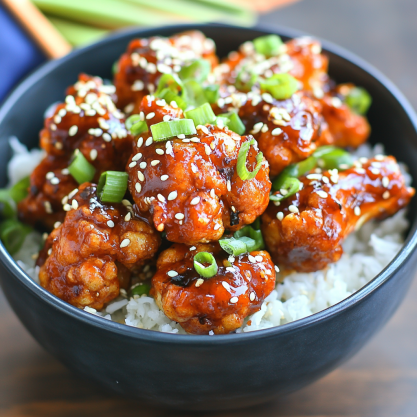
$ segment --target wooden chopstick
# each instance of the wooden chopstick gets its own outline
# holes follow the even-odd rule
[[[58,58],[65,55],[71,51],[72,47],[62,36],[41,12],[28,0],[3,0],[3,2],[10,12],[11,12],[50,59]]]

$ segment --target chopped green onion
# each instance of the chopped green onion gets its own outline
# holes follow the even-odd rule
[[[270,200],[273,201],[281,201],[293,195],[298,192],[301,188],[301,183],[297,178],[293,177],[284,177],[281,181],[278,186],[280,188],[276,189],[281,192],[281,196],[273,195],[275,194],[270,195]]]
[[[0,213],[2,217],[6,218],[10,218],[15,216],[15,205],[8,189],[1,189],[0,192]]]
[[[136,114],[129,116],[126,120],[125,124],[127,129],[131,132],[132,135],[136,136],[148,131],[148,127],[146,123],[146,121],[142,120],[141,119],[140,115]]]
[[[68,169],[70,173],[76,181],[80,184],[91,181],[94,177],[96,170],[93,165],[91,165],[81,152],[77,149],[74,153],[75,157],[72,162],[69,166]]]
[[[242,241],[233,237],[229,238],[222,238],[218,241],[222,249],[229,254],[234,256],[238,256],[247,252],[248,251],[245,242]]]
[[[344,170],[349,168],[353,166],[353,159],[351,155],[346,151],[340,148],[329,145],[330,146],[324,146],[319,148],[313,153],[313,157],[315,157],[318,165],[322,168],[327,170],[332,169]]]
[[[197,272],[204,278],[211,278],[217,274],[218,268],[216,261],[214,257],[211,253],[207,252],[198,252],[194,257],[194,267]],[[208,263],[208,266],[204,266],[203,263],[205,264]]]
[[[229,129],[235,132],[240,135],[243,135],[245,132],[245,127],[242,121],[238,115],[237,113],[233,112],[229,114],[229,120],[228,125]]]
[[[188,80],[184,82],[185,92],[185,99],[189,108],[194,108],[202,105],[207,102],[207,99],[203,87],[197,81],[193,80]]]
[[[210,85],[206,87],[204,87],[204,90],[205,96],[208,102],[212,104],[216,102],[218,102],[217,101],[219,97],[219,87],[221,87],[217,84],[213,84],[215,85]]]
[[[280,100],[287,99],[291,97],[298,89],[298,81],[292,76],[286,73],[282,73],[278,74],[274,74],[269,78],[260,82],[261,89],[270,93],[275,99]]]
[[[151,126],[151,130],[154,142],[163,141],[169,138],[177,136],[181,134],[186,135],[191,135],[196,134],[196,129],[193,120],[189,119],[177,119],[172,121],[162,122],[158,123]]]
[[[317,164],[317,159],[313,156],[312,156],[301,162],[289,165],[272,181],[272,188],[274,191],[278,191],[284,187],[285,189],[284,184],[287,180],[287,178],[292,177],[297,178],[301,176],[315,168]]]
[[[372,102],[372,99],[368,92],[363,88],[359,87],[353,87],[349,92],[345,99],[347,105],[356,113],[362,115],[366,114]]]
[[[185,111],[185,115],[187,119],[192,119],[195,125],[196,126],[200,125],[204,125],[212,123],[216,118],[216,117],[209,103],[206,103],[201,106],[191,110]]]
[[[122,201],[127,189],[128,178],[128,174],[126,172],[110,171],[106,171],[101,174],[97,188],[97,193],[102,202],[119,203]]]
[[[204,59],[198,59],[188,66],[182,67],[178,74],[182,80],[186,80],[191,79],[201,83],[206,80],[211,70],[211,66],[210,62]]]
[[[187,104],[185,100],[181,97],[168,88],[164,88],[159,94],[159,98],[163,99],[169,104],[173,101],[177,103],[178,107],[184,110],[187,108]]]
[[[250,91],[253,85],[257,82],[258,78],[258,77],[255,73],[249,72],[249,70],[245,67],[243,67],[239,72],[236,78],[235,85],[238,90],[243,91]]]
[[[151,290],[151,285],[149,284],[144,283],[140,283],[131,288],[130,292],[132,296],[133,296],[137,295],[140,296],[144,294],[149,294],[150,288]]]
[[[254,230],[260,230],[261,226],[261,217],[257,217],[255,221],[250,225]]]
[[[263,153],[259,152],[256,157],[256,164],[255,169],[250,173],[246,167],[247,154],[251,145],[255,144],[255,140],[253,139],[245,142],[241,146],[238,156],[237,163],[237,171],[238,175],[243,181],[246,180],[255,178],[257,174],[261,168],[263,157]]]
[[[280,37],[272,34],[273,35],[268,35],[256,38],[253,41],[254,46],[257,53],[270,57],[279,54],[282,48],[283,43]]]
[[[254,251],[259,250],[264,248],[265,246],[261,230],[256,230],[250,225],[248,225],[235,232],[234,237],[238,239],[249,238],[255,242],[255,244],[253,244],[245,239],[244,241],[245,241],[248,247],[248,251]]]
[[[12,255],[18,251],[21,247],[26,237],[32,230],[32,228],[22,223],[15,219],[7,219],[0,224],[0,238],[8,252]]]
[[[160,93],[165,89],[168,88],[172,91],[178,94],[179,93],[184,91],[184,85],[180,78],[175,74],[172,74],[164,73],[159,80],[157,89],[155,93],[155,96],[160,97]]]
[[[28,194],[28,190],[30,186],[30,177],[28,176],[19,181],[10,188],[9,193],[10,191],[10,197],[15,201],[13,202],[18,203],[24,199]]]

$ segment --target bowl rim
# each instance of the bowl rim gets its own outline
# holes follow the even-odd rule
[[[411,257],[417,245],[417,218],[413,223],[403,246],[391,262],[370,281],[357,291],[336,304],[311,315],[295,321],[266,329],[242,333],[211,336],[204,335],[175,334],[143,329],[111,321],[84,311],[73,306],[50,293],[30,278],[18,265],[0,241],[0,261],[8,272],[18,279],[19,284],[25,287],[41,300],[60,312],[86,324],[97,327],[101,330],[111,331],[127,337],[162,343],[200,345],[221,345],[225,343],[240,343],[253,339],[261,339],[285,333],[292,333],[301,329],[319,322],[328,320],[362,301],[390,279],[398,268]],[[0,107],[0,124],[18,99],[24,94],[25,90],[44,77],[51,71],[76,57],[87,53],[97,47],[125,37],[127,44],[131,38],[139,36],[152,36],[159,30],[168,30],[174,33],[192,29],[204,31],[205,28],[225,27],[230,29],[248,32],[249,39],[253,31],[262,32],[266,34],[274,33],[286,37],[310,36],[303,32],[282,26],[270,26],[266,25],[250,27],[251,28],[215,23],[211,24],[181,24],[155,27],[123,29],[108,36],[99,41],[82,48],[76,49],[67,55],[57,60],[47,62],[39,67],[20,82],[7,97]],[[323,50],[338,56],[350,62],[373,77],[378,83],[383,85],[399,104],[414,127],[417,136],[417,116],[409,102],[393,83],[377,69],[353,53],[333,43],[315,36],[322,44]]]

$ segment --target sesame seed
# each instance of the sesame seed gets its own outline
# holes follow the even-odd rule
[[[70,127],[68,133],[69,136],[74,136],[76,135],[78,131],[78,126],[76,125],[74,125]]]
[[[213,189],[211,189],[210,194],[211,197],[214,198],[215,198],[216,194],[215,195],[215,190]]]
[[[216,230],[220,229],[221,228],[221,224],[216,224],[213,229]]]
[[[382,196],[384,200],[385,199],[388,199],[390,197],[390,193],[389,191],[385,191]]]
[[[255,300],[255,296],[256,297],[254,292],[251,292],[250,295],[250,301],[254,301]]]
[[[147,116],[146,114],[146,119],[148,120],[152,119],[155,115],[155,114],[156,113],[153,112],[149,113]]]
[[[179,139],[185,139],[185,134],[178,134],[177,137]]]
[[[278,212],[276,216],[278,220],[282,221],[284,217],[284,216],[283,212]]]
[[[199,203],[200,201],[200,197],[196,197],[192,199],[190,203],[190,205],[195,205]]]
[[[48,180],[52,180],[50,179],[54,178],[55,174],[52,172],[48,172],[46,175],[46,179]]]
[[[236,212],[236,208],[233,206],[231,206],[232,211],[235,212]]]
[[[167,275],[171,277],[174,277],[178,275],[179,274],[175,271],[173,270],[169,270],[171,271],[168,271]]]
[[[298,207],[297,207],[294,205],[290,205],[288,208],[290,212],[295,214],[298,213],[299,213],[299,211]]]
[[[383,156],[385,155],[378,154],[376,155],[375,155],[374,159],[376,159],[378,161],[383,161],[385,157]]]
[[[131,168],[135,167],[137,164],[138,163],[134,161],[130,163],[129,166]]]
[[[273,102],[273,97],[268,93],[263,93],[265,94],[261,94],[263,95],[261,96],[264,101],[270,104],[274,103]]]
[[[359,162],[362,164],[367,163],[368,159],[369,158],[364,157],[360,157],[362,158],[359,158]]]
[[[54,227],[55,229],[61,226],[62,223],[59,221],[58,221],[54,223]]]
[[[121,248],[127,247],[130,243],[130,239],[127,238],[125,239],[121,242],[120,247]]]
[[[143,153],[138,153],[136,154],[132,157],[132,161],[138,161],[140,158],[141,160],[142,154]]]
[[[338,177],[336,176],[331,176],[330,179],[334,184],[337,184],[338,182]]]
[[[238,301],[238,297],[234,296],[236,297],[232,297],[230,300],[231,305],[232,304],[236,304]]]
[[[156,105],[160,106],[164,106],[166,104],[165,100],[156,100]]]
[[[210,147],[213,151],[215,148],[215,144],[216,146],[215,141],[213,141],[210,143]]]
[[[127,207],[130,206],[132,206],[131,202],[129,200],[125,199],[123,199],[122,202],[123,205]]]
[[[185,217],[183,213],[176,213],[175,216],[176,219],[181,220],[185,218],[183,217]]]
[[[211,150],[209,146],[206,144],[203,146],[205,147],[205,151],[206,155],[210,155],[211,154]]]
[[[171,116],[169,115],[164,115],[163,117],[163,121],[170,121],[171,120]]]
[[[132,213],[128,212],[125,217],[124,220],[126,221],[130,221],[131,219],[131,214]]]
[[[383,177],[382,182],[383,187],[387,188],[389,184],[389,182],[390,182],[388,177]]]
[[[284,131],[280,128],[276,128],[274,129],[273,129],[271,133],[272,133],[273,136],[281,135],[280,134]]]
[[[288,190],[284,189],[280,189],[280,193],[284,196],[288,194]]]
[[[170,201],[175,199],[175,197],[176,199],[178,194],[177,191],[174,191],[172,192],[168,195],[168,200]]]
[[[96,149],[92,149],[90,152],[90,159],[93,161],[97,158],[98,154],[98,153]]]
[[[161,162],[158,160],[152,160],[151,162],[151,166],[155,166]]]
[[[376,168],[370,168],[370,170],[374,175],[378,175],[380,174],[380,170]]]
[[[276,272],[280,272],[280,271],[279,267],[275,265],[274,267]]]
[[[164,202],[166,201],[164,196],[160,194],[158,194],[157,197],[160,202]]]
[[[196,246],[193,246],[188,249],[191,251],[196,249]]]
[[[231,272],[235,272],[235,269],[232,267],[226,267],[226,271]]]
[[[74,199],[72,202],[72,204],[71,204],[73,209],[76,210],[78,207],[78,201]]]
[[[64,204],[63,209],[65,211],[69,211],[71,210],[71,206],[68,204]]]
[[[56,177],[55,177],[50,180],[51,184],[56,185],[60,183],[60,180]]]
[[[141,169],[145,169],[147,165],[147,163],[145,162],[141,162],[139,165],[139,166]]]
[[[324,177],[323,175],[322,180],[325,184],[328,184],[329,182],[329,178],[325,176]]]
[[[51,204],[49,201],[45,201],[44,203],[45,211],[49,214],[51,214],[53,212]]]
[[[143,144],[143,139],[144,138],[140,137],[137,142],[137,147],[140,148]]]
[[[310,174],[306,176],[307,179],[314,180],[320,180],[322,179],[322,175],[320,174]]]
[[[163,175],[159,178],[161,178],[161,181],[165,181],[170,177],[167,175]]]
[[[136,192],[140,193],[142,188],[141,184],[140,183],[136,183],[135,186],[135,188]]]
[[[196,137],[192,137],[194,138],[190,138],[190,141],[195,143],[199,143],[200,141],[200,139]]]
[[[361,214],[361,210],[359,206],[358,206],[354,208],[354,213],[356,216],[360,216]]]
[[[108,220],[110,221],[107,221],[107,226],[111,228],[113,228],[115,225],[113,221],[112,220]]]
[[[142,172],[140,171],[138,171],[137,174],[139,181],[142,181],[143,182],[145,178]]]
[[[109,142],[113,139],[112,138],[110,134],[106,132],[107,133],[103,133],[102,137],[105,142]]]
[[[230,193],[231,189],[231,184],[230,180],[227,180],[227,189]]]
[[[204,279],[200,278],[196,281],[195,287],[199,287],[200,286],[204,283]]]
[[[327,198],[328,196],[327,192],[323,191],[324,190],[320,190],[318,191],[317,192],[318,196],[322,198]]]
[[[159,155],[164,155],[164,150],[160,148],[158,148],[154,151]]]
[[[52,248],[50,248],[47,253],[49,257],[52,253]]]
[[[62,205],[66,204],[68,201],[68,196],[65,196],[61,201]]]
[[[261,132],[264,133],[268,131],[269,129],[267,124],[263,124],[265,125],[261,128]]]
[[[145,145],[146,146],[150,146],[152,144],[153,140],[153,139],[154,138],[150,137],[146,140]]]
[[[249,254],[248,256],[248,260],[252,263],[256,263],[256,261],[255,257]]]

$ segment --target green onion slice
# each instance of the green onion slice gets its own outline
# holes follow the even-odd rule
[[[219,97],[219,91],[220,85],[216,84],[212,85],[210,85],[206,87],[204,87],[204,90],[205,96],[208,102],[212,104],[216,102],[218,102],[217,101]]]
[[[187,103],[188,108],[194,108],[202,105],[207,102],[206,94],[201,84],[194,80],[188,80],[184,82],[185,94],[185,99]]]
[[[216,261],[214,257],[211,253],[207,252],[198,252],[194,257],[194,267],[197,272],[204,278],[211,278],[217,274],[218,268]],[[202,264],[209,264],[208,267]]]
[[[68,169],[70,173],[76,181],[80,184],[91,181],[94,177],[96,170],[93,165],[89,163],[82,153],[77,149],[74,154],[75,156],[72,162],[69,166]]]
[[[131,288],[130,292],[132,296],[136,295],[140,296],[144,294],[149,294],[150,288],[151,290],[151,285],[149,284],[144,283],[140,283]]]
[[[101,174],[98,184],[97,189],[97,193],[101,201],[106,202],[115,203],[119,203],[122,201],[127,189],[128,179],[128,175],[126,172],[110,171],[106,171]]]
[[[136,114],[129,116],[125,123],[126,127],[131,133],[132,135],[136,136],[148,131],[148,125],[147,127],[146,121],[142,120],[141,119],[140,115]]]
[[[348,94],[345,99],[346,104],[356,113],[362,115],[366,114],[372,102],[372,99],[370,95],[364,88],[358,87],[353,87]]]
[[[302,187],[301,182],[297,179],[299,178],[291,177],[285,177],[279,185],[278,191],[281,191],[281,195],[280,196],[274,195],[275,194],[270,195],[270,200],[273,201],[281,201],[293,195],[299,191]]]
[[[254,47],[257,53],[270,57],[279,54],[282,48],[283,43],[280,37],[274,34],[270,35],[259,37],[253,40]]]
[[[247,247],[245,242],[240,240],[233,237],[229,238],[222,238],[218,241],[222,249],[229,254],[234,256],[238,256],[247,252]]]
[[[179,93],[184,91],[184,85],[180,78],[175,74],[172,74],[164,73],[159,80],[157,89],[155,93],[155,96],[160,97],[160,93],[166,88],[168,88],[172,91],[178,94]]]
[[[257,82],[258,78],[256,74],[251,72],[244,66],[238,73],[236,78],[235,85],[238,90],[243,91],[250,91],[253,85]]]
[[[189,119],[177,119],[172,121],[162,122],[158,123],[151,126],[151,130],[154,142],[163,141],[169,138],[177,136],[181,134],[187,135],[191,135],[196,134],[196,129],[193,120]]]
[[[286,73],[282,73],[278,74],[274,74],[269,78],[260,82],[261,89],[270,93],[275,99],[280,100],[287,99],[291,97],[298,89],[298,81],[292,76]]]
[[[212,123],[216,118],[216,117],[209,103],[202,104],[203,105],[191,110],[185,111],[185,117],[188,119],[192,119],[195,125],[196,126],[200,125],[204,125]]]
[[[191,79],[201,83],[206,80],[211,70],[211,66],[210,62],[204,59],[198,59],[191,64],[182,68],[178,74],[182,80],[186,80]]]
[[[10,191],[10,197],[15,201],[13,202],[18,203],[21,201],[27,196],[29,191],[28,190],[30,186],[30,177],[28,176],[19,181],[10,188],[9,193]]]
[[[15,219],[7,219],[0,224],[0,238],[8,252],[12,255],[18,251],[21,247],[26,237],[32,230],[32,228],[22,223]]]
[[[332,169],[345,170],[353,166],[353,159],[351,155],[346,151],[340,148],[329,145],[330,146],[324,146],[319,148],[313,153],[313,157],[315,157],[318,165],[322,168],[327,170]]]
[[[237,171],[238,175],[243,181],[246,180],[255,178],[257,174],[261,168],[263,157],[263,153],[259,152],[256,157],[256,164],[255,169],[250,173],[246,167],[247,154],[251,145],[255,144],[255,140],[253,139],[245,142],[241,146],[239,152],[237,160]]]
[[[0,192],[0,213],[3,218],[10,218],[15,216],[15,205],[12,198],[11,199],[10,190],[6,189],[1,189]]]
[[[255,246],[251,247],[249,251],[262,250],[265,246],[261,230],[256,230],[251,226],[253,225],[247,225],[241,229],[236,232],[235,231],[234,237],[240,239],[244,237],[248,237],[254,241],[255,241]]]
[[[216,123],[216,125],[222,128],[222,127],[226,126],[231,130],[240,135],[244,134],[246,129],[245,126],[240,118],[236,112],[231,112],[229,113],[221,114],[217,116]]]
[[[177,103],[178,107],[184,110],[187,108],[187,104],[185,100],[181,97],[168,88],[165,88],[160,92],[159,97],[164,100],[169,104],[173,101]]]

